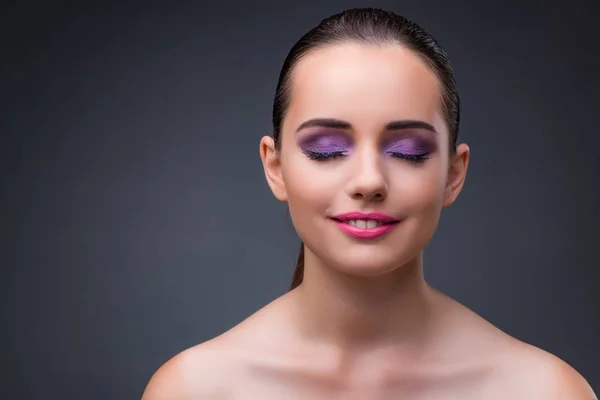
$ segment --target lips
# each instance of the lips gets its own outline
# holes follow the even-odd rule
[[[336,215],[332,217],[333,219],[342,221],[342,222],[346,221],[355,220],[370,220],[384,223],[397,222],[398,220],[391,216],[381,213],[374,212],[372,213],[351,212],[347,213]]]
[[[353,212],[337,215],[331,218],[342,231],[352,237],[363,239],[371,239],[383,236],[395,228],[400,221],[397,219],[388,215],[380,213],[370,213]]]

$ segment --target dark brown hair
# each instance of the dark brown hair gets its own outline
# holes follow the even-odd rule
[[[354,42],[369,45],[381,45],[392,44],[401,45],[412,51],[428,64],[441,82],[442,100],[442,108],[450,134],[450,150],[454,153],[458,136],[460,113],[460,102],[453,71],[446,54],[435,39],[415,23],[400,15],[384,10],[369,8],[349,9],[325,19],[317,26],[300,38],[291,49],[284,61],[277,86],[273,106],[273,121],[275,146],[278,150],[281,145],[281,126],[290,102],[291,74],[294,67],[307,53],[316,48],[343,42]],[[304,246],[302,242],[290,289],[290,291],[302,283],[304,272]]]

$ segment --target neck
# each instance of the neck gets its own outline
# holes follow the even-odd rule
[[[434,298],[434,291],[424,280],[421,254],[413,260],[390,273],[379,277],[361,277],[348,275],[324,265],[309,250],[305,248],[305,266],[303,283],[295,290],[298,307],[298,319],[300,330],[304,337],[312,341],[331,344],[343,351],[360,351],[389,345],[403,343],[409,346],[426,337],[426,333],[431,331],[432,305]]]

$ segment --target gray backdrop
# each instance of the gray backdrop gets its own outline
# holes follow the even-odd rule
[[[405,0],[401,1],[278,2],[274,5],[200,4],[138,7],[121,2],[93,7],[80,2],[71,8],[27,2],[2,6],[2,22],[0,184],[1,340],[1,397],[19,399],[138,399],[151,374],[173,354],[225,331],[288,289],[299,243],[283,205],[276,202],[265,183],[258,153],[259,138],[270,133],[272,99],[282,60],[298,37],[327,16],[352,6],[381,6],[413,18],[439,40],[453,60],[463,101],[461,140],[471,144],[472,158],[465,189],[454,206],[444,212],[439,230],[426,251],[426,276],[430,282],[514,336],[552,352],[576,367],[598,391],[600,382],[598,226],[600,222],[598,99],[598,7],[591,0],[478,2]]]

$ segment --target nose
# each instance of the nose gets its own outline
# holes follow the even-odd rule
[[[354,152],[352,176],[348,183],[347,190],[348,195],[354,199],[365,202],[382,201],[387,197],[388,187],[386,176],[380,158],[376,151],[370,151]]]

